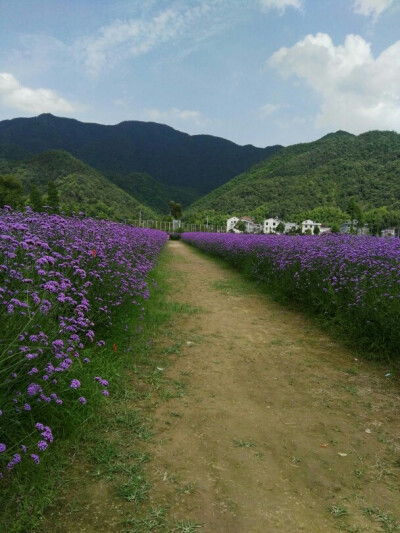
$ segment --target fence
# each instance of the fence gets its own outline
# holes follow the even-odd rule
[[[226,227],[209,224],[200,224],[200,225],[181,222],[179,226],[176,222],[167,222],[155,220],[134,220],[130,222],[133,226],[152,229],[159,229],[170,233],[175,231],[179,228],[180,231],[187,232],[209,232],[226,233]]]

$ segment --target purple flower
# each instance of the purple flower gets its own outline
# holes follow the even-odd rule
[[[75,379],[73,379],[70,384],[70,387],[74,389],[75,389],[79,388],[81,384],[79,380]]]
[[[44,430],[41,434],[45,440],[49,441],[51,444],[53,441],[53,436],[50,427],[46,426],[45,425]]]
[[[111,324],[115,308],[126,301],[139,308],[148,294],[146,279],[167,237],[164,232],[137,228],[108,221],[101,221],[73,216],[65,218],[47,213],[38,214],[29,209],[22,213],[2,209],[0,220],[2,263],[0,267],[5,283],[0,289],[0,302],[3,306],[5,324],[1,331],[8,331],[16,319],[23,321],[21,313],[26,313],[28,326],[15,337],[16,346],[5,351],[15,368],[26,369],[12,374],[16,382],[10,385],[10,405],[1,404],[7,415],[17,417],[16,410],[34,411],[35,402],[41,402],[40,407],[50,411],[63,404],[58,395],[60,387],[53,375],[68,371],[77,377],[68,379],[69,388],[81,388],[80,357],[87,363],[91,362],[82,352],[92,340],[102,347],[105,342],[96,338],[99,326]],[[39,450],[45,449],[53,439],[50,429],[38,422],[35,426],[40,433]],[[107,379],[99,378],[100,390],[108,385]],[[19,446],[17,442],[7,442],[7,451]],[[12,469],[18,461],[17,456],[9,462],[8,469]],[[96,250],[96,261],[88,254],[87,250]],[[26,382],[27,373],[39,382]],[[82,395],[78,400],[83,406],[87,401]],[[22,394],[20,399],[16,391],[22,388]],[[0,342],[5,346],[8,340],[3,338]],[[65,401],[72,401],[67,395]],[[21,415],[21,423],[25,423]]]
[[[38,447],[40,451],[43,451],[47,449],[48,447],[48,443],[45,441],[42,440],[38,442]]]
[[[7,470],[10,471],[14,468],[14,466],[20,462],[21,462],[21,455],[19,454],[14,454],[13,458],[7,465]]]
[[[39,464],[40,463],[40,459],[38,455],[36,454],[31,454],[31,457],[36,464]]]
[[[64,344],[62,340],[60,339],[59,339],[52,342],[52,346],[57,350],[63,348]]]
[[[28,396],[34,396],[42,391],[42,389],[39,385],[35,383],[31,383],[28,387],[27,390]]]
[[[6,449],[6,445],[2,443],[0,443],[0,453],[3,453]]]
[[[109,391],[105,389],[103,391],[102,389],[102,394],[105,396],[109,396]]]

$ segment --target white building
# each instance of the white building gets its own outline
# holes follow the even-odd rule
[[[257,224],[252,218],[247,216],[240,217],[240,221],[244,223],[245,225],[245,232],[248,233],[260,233],[262,230],[262,226],[261,224]]]
[[[227,220],[227,232],[232,231],[236,233],[243,233],[239,229],[238,231],[237,226],[239,222],[243,222],[245,227],[244,232],[247,233],[261,233],[262,229],[262,225],[255,222],[252,218],[247,216],[239,217],[232,217]]]
[[[283,233],[290,233],[295,229],[299,229],[299,225],[293,222],[285,222],[277,217],[265,219],[262,224],[258,224],[250,217],[245,216],[241,217],[232,217],[227,220],[227,232],[232,231],[236,233],[243,233],[236,228],[239,222],[244,222],[244,233],[261,233],[270,234],[277,233],[277,228],[281,223],[284,227]],[[301,232],[304,233],[310,231],[313,235],[317,226],[320,230],[320,233],[330,232],[332,228],[328,228],[320,223],[314,222],[311,220],[306,220],[301,223]]]
[[[313,222],[312,220],[308,219],[301,223],[301,231],[302,233],[306,233],[307,231],[311,231],[311,234],[314,234],[315,230],[315,229],[317,226],[320,230],[321,224],[322,223]]]
[[[180,228],[181,228],[181,220],[179,219],[173,219],[172,228],[173,226],[173,231],[175,231]]]
[[[363,226],[359,226],[358,220],[354,219],[353,221],[348,221],[340,225],[340,233],[343,234],[349,234],[352,232],[357,234],[358,235],[368,235],[369,231],[368,224],[364,224]]]
[[[353,232],[355,228],[357,228],[358,222],[355,218],[353,221],[348,221],[340,225],[340,233],[343,234],[350,234],[353,228]]]
[[[392,227],[390,228],[388,228],[381,231],[381,236],[384,237],[395,237],[396,235],[396,228]]]
[[[286,224],[277,217],[273,218],[269,218],[264,220],[263,225],[263,232],[266,233],[276,233],[277,228],[280,223],[284,224]]]
[[[234,230],[236,225],[239,221],[239,218],[237,217],[232,217],[227,220],[227,232]]]
[[[320,234],[329,233],[333,232],[332,231],[332,228],[326,226],[322,224],[320,227]]]
[[[285,232],[286,234],[292,232],[290,231],[297,230],[299,228],[298,224],[291,222],[286,222],[285,225]]]

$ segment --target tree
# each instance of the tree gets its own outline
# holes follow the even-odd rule
[[[54,181],[49,181],[47,185],[47,204],[53,211],[57,211],[60,207],[59,202],[59,193]]]
[[[245,232],[246,230],[246,225],[243,221],[239,221],[235,226],[235,230],[236,229],[241,232]]]
[[[325,206],[320,206],[310,210],[302,211],[299,215],[300,220],[310,219],[314,221],[320,222],[328,226],[339,225],[348,220],[349,216],[338,207],[334,206],[330,206],[324,205]]]
[[[297,226],[294,226],[289,229],[288,235],[297,235],[301,234],[301,226],[295,227]]]
[[[314,229],[314,235],[319,235],[320,233],[320,228],[319,226],[315,226]]]
[[[285,224],[284,226],[283,222],[280,222],[276,228],[276,233],[284,233],[285,229]]]
[[[32,185],[30,191],[29,200],[30,202],[30,206],[33,210],[37,212],[41,212],[43,209],[43,199],[38,187],[36,185]]]
[[[170,201],[169,203],[170,209],[171,214],[174,219],[180,219],[182,216],[182,207],[180,203],[175,203],[174,201]]]
[[[21,208],[24,202],[23,187],[21,183],[15,176],[11,175],[0,175],[0,209],[6,205],[8,205],[15,209]]]
[[[355,198],[351,198],[349,201],[347,208],[347,211],[350,217],[351,222],[350,233],[354,233],[355,230],[354,225],[354,221],[356,220],[359,227],[363,222],[363,214],[360,205],[353,199]]]

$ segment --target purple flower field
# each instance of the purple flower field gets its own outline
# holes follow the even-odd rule
[[[399,356],[400,340],[400,239],[343,235],[305,236],[261,235],[190,233],[183,233],[182,239],[205,252],[222,258],[240,270],[244,270],[261,282],[271,291],[286,301],[295,301],[339,327],[357,346],[380,355],[390,355]]]
[[[109,349],[109,358],[117,357],[117,340],[108,348],[103,339],[97,336],[112,324],[114,312],[122,303],[130,302],[139,315],[143,315],[143,302],[149,295],[147,277],[168,236],[164,232],[136,228],[112,222],[78,217],[66,218],[56,215],[34,213],[28,209],[24,214],[7,209],[0,210],[0,385],[0,478],[22,461],[40,462],[40,456],[53,442],[52,430],[48,421],[57,417],[62,419],[65,410],[86,409],[85,390],[91,391],[97,387],[99,396],[108,396],[108,381],[103,377],[92,375],[88,383],[87,377],[91,362],[86,352],[90,349],[91,357],[98,350]]]

